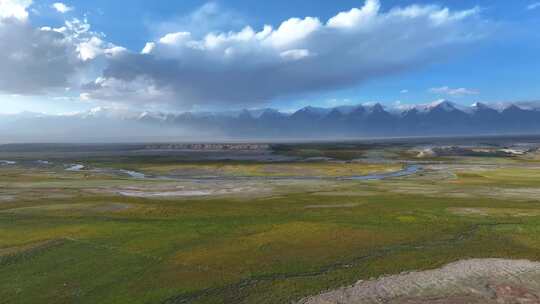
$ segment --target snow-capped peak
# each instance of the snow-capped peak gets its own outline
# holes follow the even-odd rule
[[[447,100],[443,99],[439,100],[438,100],[428,105],[428,110],[433,110],[438,109],[443,110],[449,112],[456,110],[456,108],[455,104]]]
[[[144,111],[138,116],[138,120],[154,120],[163,121],[167,120],[168,116],[169,115],[159,112],[154,112]]]
[[[483,108],[488,106],[480,102],[476,102],[472,104],[471,107],[476,108]]]
[[[496,110],[496,109],[484,103],[480,102],[476,102],[472,104],[470,108],[471,111],[468,112],[472,112],[482,110]]]

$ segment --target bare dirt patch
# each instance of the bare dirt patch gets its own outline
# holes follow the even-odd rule
[[[468,216],[466,215],[481,216],[488,216],[489,214],[483,210],[485,208],[449,208],[448,211],[453,214],[457,215]]]
[[[400,274],[367,281],[360,281],[353,285],[301,300],[300,304],[321,304],[392,303],[396,304],[429,303],[449,304],[454,303],[504,303],[540,303],[540,263],[523,260],[485,259],[473,259],[455,262],[438,269]]]
[[[10,202],[15,200],[15,196],[13,195],[0,195],[0,203],[6,202]]]
[[[540,210],[530,209],[505,208],[449,208],[448,211],[453,214],[457,215],[466,216],[510,216],[515,217],[536,216],[540,215]]]
[[[171,197],[181,197],[186,196],[184,197],[201,196],[208,196],[214,194],[210,191],[193,191],[189,190],[171,191],[161,191],[157,192],[153,191],[142,191],[130,190],[128,191],[118,191],[118,194],[125,196],[131,197],[148,198]]]
[[[87,204],[79,203],[74,203],[70,204],[55,204],[36,206],[26,207],[22,207],[7,209],[0,212],[4,213],[25,214],[31,213],[50,212],[72,211],[83,210],[89,207]]]

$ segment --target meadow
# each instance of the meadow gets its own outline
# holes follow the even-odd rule
[[[308,296],[366,279],[413,270],[432,269],[447,263],[469,258],[496,258],[540,260],[540,165],[536,150],[514,157],[478,157],[462,156],[418,159],[404,152],[409,146],[324,146],[318,145],[277,147],[274,153],[296,157],[282,162],[192,159],[184,161],[181,157],[155,157],[104,155],[73,159],[62,154],[0,152],[0,159],[10,158],[18,163],[0,166],[0,303],[294,303]],[[421,164],[422,171],[413,175],[379,180],[350,180],[346,177],[399,170],[411,162]],[[133,170],[146,174],[149,178],[136,178],[123,174],[118,169]],[[86,167],[79,171],[66,171],[66,165],[80,162]],[[34,164],[40,157],[49,157],[51,164]]]

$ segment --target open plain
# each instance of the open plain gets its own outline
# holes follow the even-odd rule
[[[139,145],[4,145],[0,149],[0,303],[539,303],[540,283],[540,139],[524,138],[432,139],[321,143],[236,145],[185,146]]]

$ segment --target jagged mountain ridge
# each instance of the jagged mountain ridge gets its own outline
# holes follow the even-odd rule
[[[490,104],[476,103],[469,107],[459,106],[447,100],[441,100],[430,104],[387,108],[380,104],[333,107],[335,108],[306,107],[291,113],[286,113],[270,108],[263,109],[220,112],[189,112],[183,113],[139,112],[103,108],[99,108],[86,112],[67,115],[49,115],[25,113],[19,117],[12,115],[5,119],[0,115],[0,125],[27,125],[33,123],[44,125],[53,125],[58,122],[70,125],[77,125],[79,121],[86,121],[78,127],[90,125],[94,122],[123,121],[131,124],[138,123],[148,126],[157,127],[177,128],[181,130],[188,130],[196,136],[198,132],[234,138],[330,138],[372,136],[418,136],[535,133],[540,133],[540,103]]]
[[[192,114],[190,119],[185,119],[185,114],[179,116],[173,121],[177,124],[189,126],[195,128],[215,128],[226,132],[228,136],[239,137],[253,137],[262,136],[324,138],[333,137],[376,136],[416,136],[449,135],[501,134],[522,133],[535,133],[540,132],[540,110],[530,104],[525,107],[517,104],[497,105],[493,106],[481,103],[477,103],[469,107],[463,107],[446,100],[442,100],[431,104],[388,109],[380,104],[352,106],[330,108],[306,107],[292,113],[284,113],[271,109],[255,112],[244,110],[235,115],[222,115],[215,113],[205,115],[198,115]],[[156,117],[153,123],[167,124],[167,121]]]

